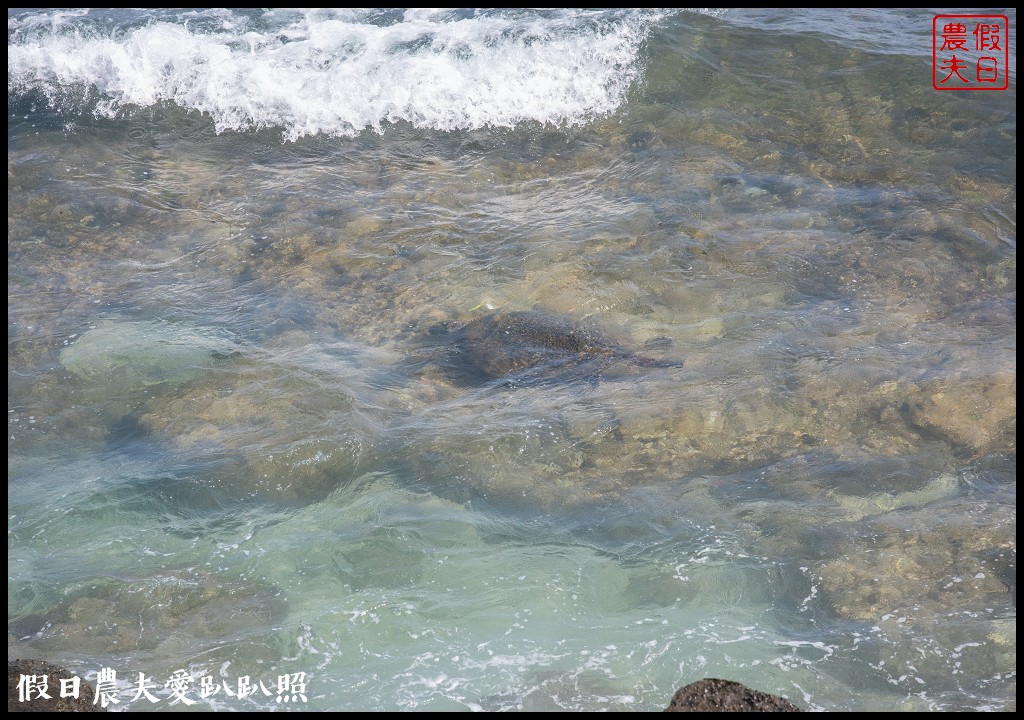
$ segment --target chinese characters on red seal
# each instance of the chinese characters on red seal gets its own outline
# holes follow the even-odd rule
[[[1008,18],[1004,15],[967,15],[941,14],[933,16],[933,87],[937,90],[1004,90],[1008,88],[1009,35]]]

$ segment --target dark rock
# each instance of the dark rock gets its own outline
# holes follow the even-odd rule
[[[659,360],[634,353],[611,340],[595,327],[579,323],[557,315],[536,311],[510,311],[500,310],[476,319],[453,331],[443,327],[432,329],[432,335],[445,335],[448,352],[444,362],[452,377],[467,384],[514,378],[516,382],[546,379],[565,381],[580,379],[594,381],[611,362],[620,361],[639,367],[666,368],[681,367],[681,361]]]
[[[711,678],[698,681],[679,689],[675,694],[665,712],[798,712],[803,711],[784,698],[767,693],[750,689],[737,682]]]
[[[95,695],[92,686],[83,679],[79,685],[78,697],[61,697],[61,679],[70,679],[77,674],[64,668],[39,660],[18,659],[8,663],[8,712],[83,712],[106,711],[98,704],[93,704]],[[22,676],[46,677],[46,693],[51,699],[40,697],[33,691],[30,698],[22,701],[18,687]]]

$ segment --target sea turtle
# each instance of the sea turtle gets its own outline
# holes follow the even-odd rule
[[[511,384],[522,384],[540,381],[566,381],[584,379],[595,382],[609,365],[619,361],[644,368],[674,368],[683,366],[681,361],[656,359],[637,354],[612,341],[596,327],[543,311],[520,311],[498,310],[456,327],[446,324],[431,328],[431,335],[444,337],[444,356],[442,363],[450,377],[465,384],[482,384],[496,380],[504,380]]]

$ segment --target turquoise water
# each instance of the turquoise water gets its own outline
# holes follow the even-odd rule
[[[140,672],[159,686],[184,669],[197,709],[281,709],[274,695],[200,697],[202,676],[236,689],[238,677],[274,686],[282,674],[305,673],[306,699],[291,709],[661,710],[676,688],[703,677],[727,677],[819,710],[1013,709],[1015,698],[1015,64],[1008,92],[943,94],[930,88],[931,13],[827,14],[579,12],[375,13],[9,12],[9,655],[43,657],[89,677],[113,667],[127,710],[178,710],[167,687],[156,704],[132,699]],[[597,327],[618,346],[683,367],[579,366],[540,382],[456,382],[444,367],[451,350],[437,327],[457,327],[494,309],[537,310]]]

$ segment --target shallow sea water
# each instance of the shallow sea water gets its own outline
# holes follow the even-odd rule
[[[156,704],[132,699],[140,672],[159,686],[182,668],[192,677],[195,709],[281,709],[274,695],[199,697],[203,675],[233,688],[243,675],[272,686],[282,674],[305,672],[307,710],[661,710],[676,688],[703,677],[726,677],[818,710],[1015,708],[1015,65],[1007,92],[941,93],[930,88],[930,13],[847,14],[846,22],[780,13],[339,15],[197,13],[193,16],[9,14],[9,656],[42,656],[92,678],[100,667],[115,668],[127,710],[180,710],[164,687]],[[456,327],[495,309],[538,310],[599,328],[618,345],[683,367],[581,366],[540,382],[457,383],[445,370],[444,324]],[[114,71],[123,52],[139,75]]]

